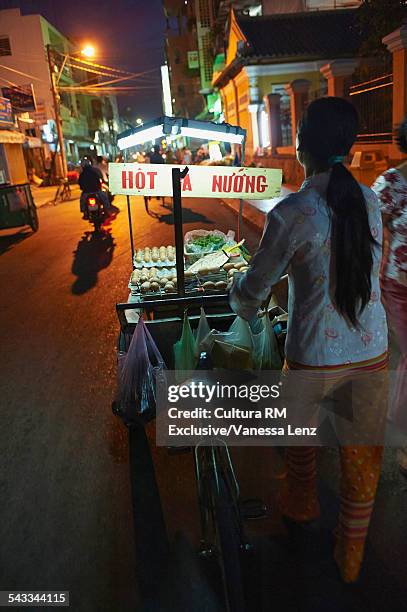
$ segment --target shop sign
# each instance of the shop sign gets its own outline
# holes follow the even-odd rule
[[[188,59],[188,68],[191,69],[195,69],[199,68],[199,56],[198,51],[188,51],[187,55]]]
[[[190,166],[188,174],[182,181],[182,197],[228,198],[261,199],[270,199],[280,195],[282,176],[281,169],[214,166]],[[182,169],[184,167],[175,165],[137,164],[130,163],[124,164],[110,163],[109,168],[109,189],[113,194],[159,196],[172,196],[172,168]]]
[[[13,125],[12,109],[11,105],[10,100],[6,98],[0,97],[0,125]]]
[[[26,84],[28,85],[23,85],[7,87],[2,87],[2,95],[10,100],[12,108],[15,113],[30,112],[35,111],[36,109],[35,99],[32,84]]]
[[[37,124],[42,125],[46,123],[47,121],[47,117],[45,103],[42,101],[37,103],[35,112],[31,113],[32,117]]]

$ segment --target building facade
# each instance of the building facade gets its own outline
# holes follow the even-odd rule
[[[166,20],[165,54],[168,67],[173,111],[175,116],[194,118],[204,110],[204,99],[201,93],[201,78],[195,4],[193,0],[164,0],[164,9]]]
[[[94,97],[70,91],[64,91],[63,87],[72,87],[83,82],[97,82],[93,73],[73,67],[67,60],[68,56],[78,54],[78,50],[71,41],[40,15],[22,15],[19,9],[0,10],[0,35],[0,88],[12,88],[17,89],[32,88],[36,108],[24,113],[14,112],[19,129],[27,138],[29,150],[39,144],[42,159],[56,148],[55,112],[51,90],[50,72],[46,45],[50,46],[51,62],[56,72],[60,72],[60,110],[67,160],[75,162],[84,154],[112,154],[115,145],[116,133],[120,131],[119,118],[115,96]],[[38,161],[31,155],[29,159],[36,166]]]
[[[337,11],[311,11],[287,13],[276,12],[256,17],[231,12],[229,24],[227,48],[224,69],[214,74],[213,84],[221,94],[225,121],[245,128],[247,132],[246,149],[246,160],[265,162],[267,158],[273,158],[276,166],[287,164],[294,169],[296,127],[301,114],[309,101],[326,94],[345,95],[352,74],[358,65],[358,50],[360,46],[360,35],[354,26],[356,12],[352,9]]]

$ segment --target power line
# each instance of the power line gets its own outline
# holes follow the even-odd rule
[[[8,70],[12,72],[28,78],[33,79],[38,81],[43,82],[43,80],[37,77],[35,77],[26,73],[23,72],[16,69],[11,68],[7,66],[0,64],[0,68],[2,68]]]
[[[106,92],[113,93],[120,93],[126,91],[130,91],[151,90],[155,90],[156,88],[152,86],[142,86],[102,87],[96,89],[92,87],[82,87],[78,86],[74,87],[58,87],[59,91],[65,92],[78,93],[88,93],[92,95],[105,94]]]

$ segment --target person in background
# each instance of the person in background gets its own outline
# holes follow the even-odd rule
[[[389,417],[406,432],[407,428],[407,159],[395,168],[391,168],[378,178],[372,188],[377,194],[380,200],[385,236],[384,258],[381,277],[382,294],[390,325],[394,329],[401,354],[397,370],[396,385]],[[400,150],[407,155],[407,115],[397,131],[397,140]],[[402,473],[407,477],[407,447],[399,451],[399,463]]]
[[[146,163],[146,157],[143,151],[138,151],[137,153],[136,151],[135,162],[140,164],[142,163]]]
[[[189,165],[192,163],[192,154],[188,147],[184,147],[182,150],[182,164]]]
[[[164,164],[165,162],[164,158],[163,157],[160,152],[160,148],[159,145],[154,145],[153,151],[149,155],[149,163],[154,164]],[[149,208],[149,204],[150,196],[145,195],[144,198],[144,203],[147,214],[150,214]],[[162,201],[164,204],[164,199],[162,196]]]
[[[177,164],[177,159],[171,147],[169,147],[166,152],[166,158],[165,162],[168,164]]]
[[[154,145],[153,150],[149,155],[149,163],[154,164],[161,164],[165,163],[165,161],[160,152],[160,149],[159,145]]]
[[[200,164],[203,161],[208,157],[203,147],[200,147],[197,151],[195,157],[195,162],[196,164]]]
[[[102,176],[102,179],[104,183],[108,184],[108,162],[106,157],[98,155],[97,158],[96,162],[96,166],[99,170]]]
[[[52,181],[52,159],[51,155],[47,155],[45,158],[44,162],[44,166],[45,174],[44,184],[48,186],[51,185]]]
[[[116,157],[115,159],[115,163],[124,163],[124,159],[123,154],[121,151]]]
[[[364,437],[377,418],[384,424],[387,407],[387,331],[386,316],[380,297],[379,272],[382,254],[381,249],[382,225],[379,204],[375,193],[356,181],[343,163],[358,134],[358,119],[356,109],[344,98],[326,97],[313,101],[303,115],[298,131],[297,156],[305,171],[305,181],[300,190],[285,197],[269,212],[261,242],[247,272],[236,276],[230,292],[230,304],[235,313],[250,321],[256,317],[258,309],[268,296],[273,285],[287,272],[289,277],[288,323],[284,372],[288,387],[296,387],[304,377],[305,383],[298,392],[299,410],[307,406],[302,394],[313,393],[309,406],[317,405],[336,388],[344,389],[344,379],[352,381],[352,407],[358,411],[352,422],[352,434],[357,423],[360,445],[340,444],[341,469],[339,525],[335,537],[334,557],[344,582],[354,582],[359,575],[368,528],[381,469],[382,451],[381,438],[367,446]],[[320,512],[316,484],[316,448],[290,445],[286,450],[287,473],[280,495],[280,508],[285,517],[299,523],[317,519]],[[372,384],[372,375],[377,376],[380,384]],[[337,408],[345,408],[343,401]]]

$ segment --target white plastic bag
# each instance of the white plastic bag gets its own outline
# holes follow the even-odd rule
[[[257,370],[281,370],[282,364],[277,341],[269,316],[267,314],[258,320],[261,325],[261,331],[252,334],[253,342],[253,356],[254,368]]]
[[[227,332],[220,332],[216,330],[211,330],[204,340],[201,345],[203,349],[211,352],[215,340],[252,351],[253,349],[253,336],[248,322],[240,317],[237,316]]]
[[[202,345],[206,338],[211,332],[210,326],[209,326],[204,309],[201,306],[199,323],[194,335],[195,335],[195,355],[198,360],[200,355],[202,351]]]

